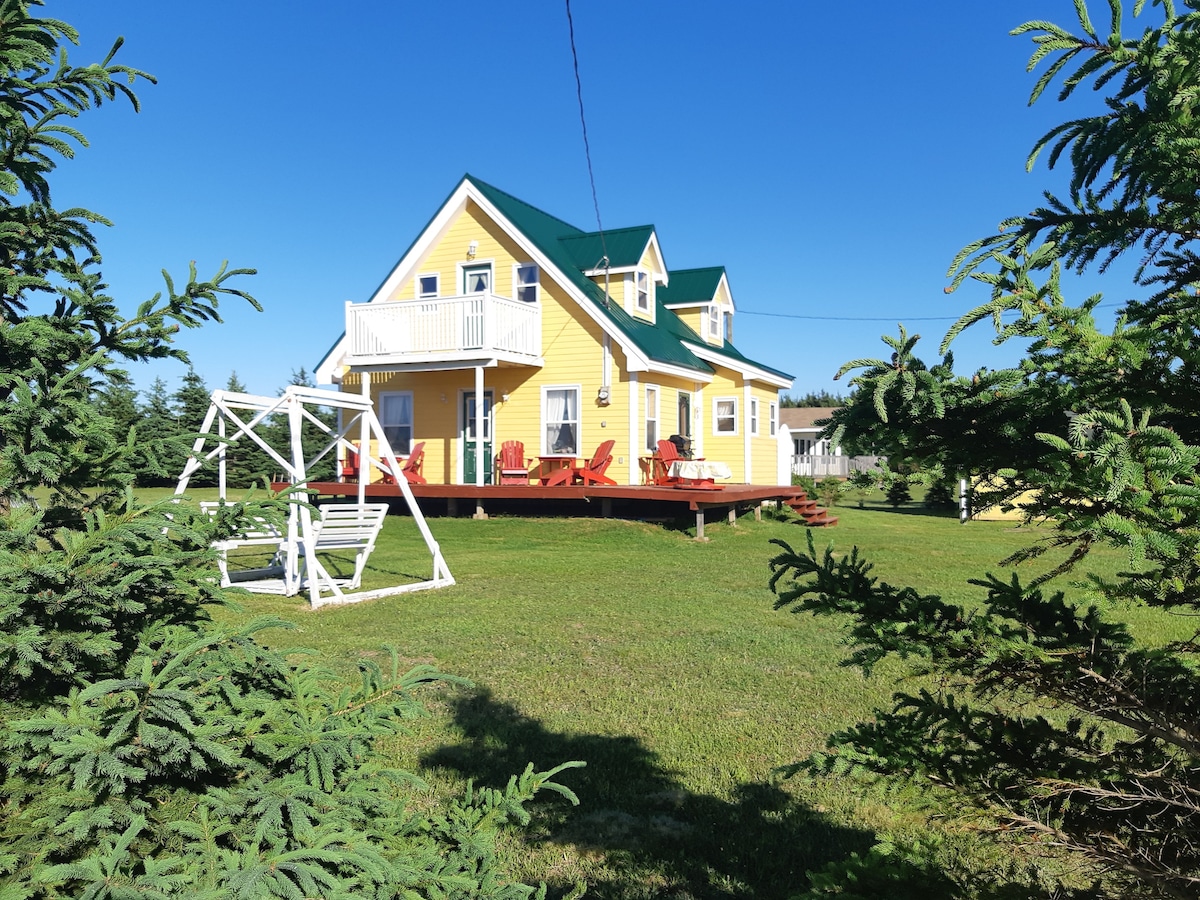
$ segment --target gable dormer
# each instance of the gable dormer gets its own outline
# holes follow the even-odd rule
[[[561,239],[561,244],[585,276],[607,293],[609,298],[631,316],[651,323],[655,321],[656,295],[659,288],[668,283],[668,274],[653,226],[639,226],[610,231],[590,233]]]
[[[735,308],[724,267],[699,268],[672,272],[670,285],[660,292],[659,296],[665,306],[675,312],[678,317],[708,344],[718,347],[733,341],[733,317]]]

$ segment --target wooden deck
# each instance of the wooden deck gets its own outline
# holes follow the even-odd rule
[[[754,509],[758,513],[764,501],[778,501],[786,504],[806,497],[801,487],[739,484],[726,484],[719,490],[641,485],[637,486],[579,485],[549,487],[540,485],[488,485],[422,484],[410,483],[410,488],[426,516],[471,514],[476,518],[487,518],[489,512],[519,515],[564,515],[612,517],[666,521],[695,515],[696,540],[705,540],[704,523],[723,515],[734,525],[739,514]],[[357,483],[327,482],[309,482],[308,487],[322,498],[355,497],[358,491]],[[399,486],[374,482],[365,488],[367,500],[404,502]],[[288,487],[283,483],[272,485],[277,490]]]

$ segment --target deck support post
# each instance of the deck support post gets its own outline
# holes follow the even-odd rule
[[[457,508],[457,498],[449,497],[447,500],[447,516],[452,518],[457,516],[458,511]]]
[[[755,522],[762,522],[762,506],[761,502],[756,504],[754,508]]]
[[[481,497],[475,500],[476,509],[472,519],[481,520],[486,520],[488,517],[483,504],[483,498]]]
[[[727,511],[728,524],[732,527],[736,527],[737,523],[737,508],[731,505]]]
[[[696,541],[707,541],[708,539],[705,535],[704,531],[705,527],[705,511],[703,507],[696,509]]]
[[[601,499],[601,515],[605,518],[612,518],[612,500],[608,496]]]

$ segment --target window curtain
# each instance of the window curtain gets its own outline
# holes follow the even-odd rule
[[[578,395],[573,389],[547,390],[545,405],[545,444],[547,452],[555,454],[578,454],[578,446],[576,430],[578,421]]]
[[[413,427],[413,396],[409,393],[400,393],[396,394],[386,394],[381,397],[380,418],[387,440],[396,455],[408,455],[411,449]]]

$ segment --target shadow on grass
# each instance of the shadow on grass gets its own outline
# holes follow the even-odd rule
[[[589,879],[588,896],[616,900],[656,897],[691,898],[728,898],[733,896],[782,900],[807,884],[806,872],[870,847],[875,840],[870,832],[839,827],[769,783],[741,785],[732,800],[693,793],[682,786],[677,774],[663,768],[655,753],[634,737],[552,732],[508,703],[498,702],[485,690],[463,696],[452,704],[455,722],[465,736],[461,743],[440,747],[423,756],[423,765],[452,771],[482,784],[500,786],[532,761],[540,771],[567,760],[586,760],[587,768],[565,771],[560,778],[581,798],[578,808],[551,801],[539,808],[530,840],[535,844],[571,844],[583,858],[604,857],[605,880]],[[551,883],[552,896],[558,896],[572,885]]]

